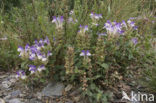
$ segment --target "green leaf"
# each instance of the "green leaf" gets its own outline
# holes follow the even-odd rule
[[[44,83],[45,81],[45,79],[40,79],[40,82]]]
[[[101,64],[102,67],[106,69],[110,68],[109,67],[109,65],[105,63]]]
[[[98,93],[96,98],[97,100],[98,102],[102,96],[102,94],[100,93]]]
[[[91,78],[86,78],[89,80],[95,80],[101,77],[103,75],[97,75]]]

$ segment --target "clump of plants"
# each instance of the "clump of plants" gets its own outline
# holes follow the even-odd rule
[[[42,71],[46,70],[46,65],[52,69],[53,75],[49,74],[50,76],[60,78],[56,80],[66,81],[80,86],[80,88],[83,92],[84,96],[88,97],[90,101],[97,103],[104,102],[108,101],[109,94],[103,92],[109,88],[116,87],[119,83],[127,78],[129,73],[135,71],[140,68],[146,68],[141,64],[145,63],[141,58],[147,53],[143,49],[151,45],[145,45],[144,41],[142,37],[138,32],[139,28],[136,24],[134,18],[131,18],[125,21],[113,21],[109,20],[101,23],[101,21],[104,17],[102,14],[90,13],[88,22],[81,25],[77,19],[74,11],[71,11],[68,18],[64,19],[64,16],[53,17],[52,24],[55,28],[54,31],[53,38],[49,38],[54,41],[51,43],[47,36],[43,41],[43,39],[39,40],[40,41],[35,40],[34,45],[30,46],[28,44],[24,47],[26,48],[20,47],[18,49],[20,56],[23,61],[21,65],[21,70],[17,73],[17,77],[25,81],[27,81],[29,77],[36,77],[28,81],[33,81],[42,78],[46,74],[42,74]],[[53,60],[48,57],[52,55],[51,51],[53,47]],[[49,61],[53,61],[51,65],[47,65]],[[149,42],[148,40],[145,42]]]
[[[31,80],[33,84],[34,81],[42,80],[41,78],[45,77],[44,76],[42,72],[46,70],[46,66],[49,61],[49,57],[53,54],[51,52],[52,48],[49,40],[47,36],[45,39],[40,39],[39,41],[35,40],[34,45],[25,44],[27,45],[24,48],[21,46],[18,47],[19,56],[22,60],[23,61],[21,65],[21,70],[18,71],[16,77],[20,79],[25,81],[27,84],[28,82],[28,79],[31,84]],[[29,80],[30,78],[32,79],[30,80]]]

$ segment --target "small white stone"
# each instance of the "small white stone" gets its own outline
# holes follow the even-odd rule
[[[5,103],[5,101],[4,100],[0,98],[0,103]]]
[[[4,88],[9,88],[11,86],[11,82],[9,81],[4,81],[3,80],[2,85]]]

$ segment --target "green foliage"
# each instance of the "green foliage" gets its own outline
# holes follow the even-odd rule
[[[5,16],[2,17],[1,13],[0,15],[0,31],[1,29],[0,36],[0,58],[1,56],[0,63],[0,67],[4,70],[8,70],[12,68],[13,68],[18,65],[18,61],[20,61],[16,58],[18,58],[17,53],[17,45],[19,40],[20,42],[20,40],[13,38],[13,34],[15,34],[10,31],[4,31],[6,30],[5,25]]]
[[[142,82],[143,80],[143,85],[145,85],[146,86],[148,91],[152,91],[154,94],[156,91],[156,67],[155,69],[156,65],[156,61],[155,63],[156,59],[156,54],[155,56],[156,51],[152,51],[146,54],[148,56],[144,59],[146,62],[147,63],[143,65],[147,68],[146,69],[145,72],[142,79],[143,79]],[[156,48],[155,42],[156,42],[154,39],[153,44],[154,48]]]
[[[14,7],[19,7],[20,5],[20,0],[1,0],[0,3],[0,9],[2,9],[6,12],[8,12]]]

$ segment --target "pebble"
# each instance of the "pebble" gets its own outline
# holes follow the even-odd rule
[[[63,83],[60,83],[53,82],[49,83],[45,88],[43,88],[42,92],[43,96],[47,96],[51,97],[52,96],[57,97],[62,96],[62,93],[64,89],[64,87]]]
[[[12,83],[9,81],[3,81],[2,84],[3,88],[7,88],[6,89],[10,87]]]
[[[71,90],[73,86],[69,84],[70,85],[67,85],[66,89],[65,87],[65,92],[67,92]]]
[[[24,103],[19,100],[21,99],[16,98],[9,100],[8,103]]]
[[[5,101],[4,100],[0,98],[0,103],[5,103]]]
[[[16,97],[20,96],[21,92],[20,90],[15,90],[17,91],[14,91],[10,93],[11,97],[15,98]]]
[[[42,93],[38,92],[37,92],[35,96],[40,100],[42,99]]]
[[[33,98],[35,99],[32,99],[28,102],[31,103],[41,103],[43,102],[36,100],[38,99]]]

